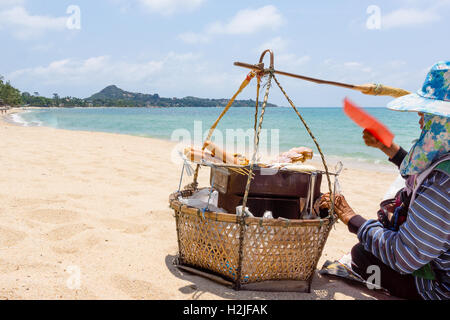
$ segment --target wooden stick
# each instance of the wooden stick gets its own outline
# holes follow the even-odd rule
[[[356,88],[355,87],[354,85],[337,82],[324,80],[319,79],[295,74],[277,70],[274,70],[274,73],[304,80],[321,84],[326,84],[338,86],[347,88],[352,89]],[[264,64],[261,64],[261,63],[257,65],[249,64],[241,62],[235,62],[234,65],[237,66],[246,68],[265,73]]]
[[[355,85],[338,82],[319,79],[296,74],[286,72],[277,70],[273,70],[274,73],[299,79],[320,84],[324,84],[347,88],[353,90],[357,90],[364,94],[373,95],[379,95],[397,97],[403,96],[408,94],[411,92],[398,88],[390,87],[382,85],[369,84],[365,85]],[[258,74],[265,74],[270,71],[264,68],[264,64],[260,63],[255,65],[241,62],[235,62],[234,65],[254,70],[258,72]]]

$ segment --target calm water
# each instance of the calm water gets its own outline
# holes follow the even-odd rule
[[[15,120],[27,125],[38,125],[73,130],[108,132],[167,139],[171,139],[173,134],[180,135],[190,134],[193,139],[195,128],[204,135],[223,109],[216,108],[162,108],[158,109],[142,108],[75,108],[73,109],[59,109],[37,110],[17,115]],[[327,156],[352,159],[359,162],[378,163],[385,163],[385,157],[380,151],[365,146],[362,140],[362,130],[346,117],[341,108],[301,108],[301,112],[320,144],[322,149]],[[267,130],[267,139],[263,140],[270,149],[271,139],[279,140],[279,150],[284,151],[296,146],[308,146],[315,149],[311,139],[295,113],[289,108],[270,108],[266,111],[263,128]],[[420,133],[417,114],[396,112],[381,108],[372,108],[366,110],[387,125],[396,136],[395,141],[407,149],[411,146],[412,140],[418,137]],[[253,128],[254,110],[249,108],[232,108],[225,116],[218,127],[219,131],[225,133],[227,129],[241,129],[245,130]]]

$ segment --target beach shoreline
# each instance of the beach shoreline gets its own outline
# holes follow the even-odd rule
[[[325,157],[331,171],[335,168],[338,162],[342,162],[346,168],[351,168],[365,170],[375,170],[388,173],[396,173],[398,169],[391,165],[393,164],[388,163],[387,159],[383,160],[373,160],[345,157],[325,154]],[[31,112],[35,110],[48,110],[48,108],[36,107],[28,107],[26,108],[15,108],[10,110],[9,114],[3,116],[4,121],[21,126],[44,126],[46,125],[32,123],[32,125],[20,117],[21,113]],[[171,143],[178,143],[166,138],[162,138],[143,135],[122,133],[115,133],[138,137],[143,137],[165,141]],[[322,163],[322,160],[319,154],[315,153],[311,162],[318,163]],[[60,128],[57,129],[73,131],[96,132],[108,132],[102,131],[80,130],[75,130]],[[271,159],[266,154],[263,159]],[[286,150],[281,150],[281,152],[288,151]],[[80,107],[77,109],[86,109]],[[55,110],[59,108],[51,108]],[[18,117],[14,117],[14,115],[18,115]]]
[[[352,286],[341,281],[317,275],[313,276],[312,293],[274,293],[235,291],[199,277],[178,270],[171,264],[177,253],[176,229],[172,211],[168,207],[168,196],[178,188],[181,167],[170,162],[170,153],[175,143],[164,140],[120,134],[56,129],[45,127],[24,127],[5,122],[2,116],[0,123],[0,169],[0,279],[0,299],[309,299],[390,299],[384,295],[359,286]],[[343,193],[357,212],[368,218],[375,218],[378,205],[389,186],[396,178],[395,173],[346,167],[340,178]],[[319,270],[326,260],[337,260],[350,251],[357,239],[339,222],[332,230],[318,265]],[[199,185],[207,185],[209,181],[208,171],[201,169]],[[189,184],[189,179],[185,179],[183,184]]]

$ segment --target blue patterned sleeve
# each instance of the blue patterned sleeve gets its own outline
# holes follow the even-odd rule
[[[375,220],[369,220],[363,223],[358,229],[357,236],[366,249],[380,259],[384,264],[401,273],[408,274],[412,273],[449,250],[450,244],[450,215],[449,211],[450,205],[450,179],[446,174],[438,173],[430,176],[422,185],[413,204],[410,205],[406,222],[401,225],[398,232],[385,229],[381,223]]]

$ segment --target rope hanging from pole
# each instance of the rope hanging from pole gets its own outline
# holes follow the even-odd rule
[[[258,117],[259,103],[259,96],[261,84],[261,76],[259,75],[257,75],[257,86],[256,103],[254,121],[254,133],[256,136],[257,126]]]
[[[301,115],[298,110],[281,85],[278,80],[274,75],[273,78],[284,95],[304,125],[308,133],[314,142],[320,154],[324,167],[326,174],[327,177],[330,194],[332,194],[332,188],[331,179],[329,174],[329,170],[323,153],[318,142],[304,119]]]
[[[209,130],[207,138],[206,137],[205,142],[210,140],[218,124],[223,117],[228,111],[234,102],[236,98],[251,81],[255,76],[256,72],[253,71],[248,74],[246,78],[242,83],[239,89],[229,101],[227,105],[219,116]],[[198,183],[197,183],[200,166],[201,165],[197,164],[192,185],[193,189],[197,189],[197,187]],[[204,144],[201,150],[205,150],[206,146],[206,144]]]
[[[250,168],[248,176],[243,199],[242,210],[242,214],[240,217],[240,226],[239,249],[238,253],[239,255],[239,262],[237,270],[237,277],[240,281],[241,277],[242,263],[243,248],[243,244],[245,232],[245,219],[247,218],[246,207],[248,199],[250,187],[252,179],[254,167],[259,149],[260,135],[268,99],[271,86],[271,82],[273,77],[273,73],[269,73],[269,76],[266,89],[263,103],[261,109],[261,113],[259,117],[259,121],[257,129],[255,133],[254,142],[254,146],[253,155],[250,164]],[[270,52],[271,60],[271,69],[273,69],[273,52],[269,50],[265,50],[260,59],[261,63],[266,53]],[[257,96],[259,97],[259,87]]]

